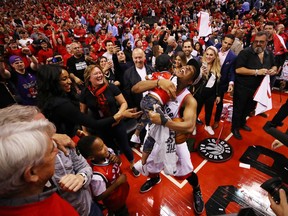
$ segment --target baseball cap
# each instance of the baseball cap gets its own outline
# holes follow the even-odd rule
[[[172,65],[171,58],[168,54],[162,54],[156,58],[155,65],[155,69],[161,71],[170,69],[171,65]]]
[[[43,39],[41,39],[40,41],[39,39],[39,44],[46,43],[48,42]]]
[[[14,55],[13,55],[9,58],[9,62],[11,65],[18,61],[23,61],[23,60],[20,56]]]

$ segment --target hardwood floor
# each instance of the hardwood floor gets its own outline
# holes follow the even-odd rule
[[[205,212],[201,215],[215,215],[232,214],[237,215],[241,208],[252,207],[257,215],[273,215],[267,196],[267,192],[263,190],[260,186],[263,182],[274,176],[281,176],[286,185],[288,183],[287,162],[288,148],[283,146],[275,150],[271,150],[271,144],[274,138],[265,132],[262,128],[267,120],[271,120],[278,110],[288,97],[288,94],[282,94],[282,102],[280,102],[280,97],[278,92],[273,92],[273,109],[267,112],[268,117],[255,116],[248,119],[247,124],[252,128],[252,132],[241,131],[244,140],[237,140],[231,134],[230,130],[231,124],[227,123],[220,138],[225,140],[233,147],[233,155],[231,159],[222,163],[215,163],[205,160],[196,152],[191,152],[191,157],[195,170],[198,175],[205,204]],[[127,204],[130,215],[147,216],[158,216],[156,215],[171,216],[175,215],[183,216],[194,215],[192,197],[192,189],[186,180],[182,181],[178,181],[172,177],[161,174],[161,183],[155,186],[148,193],[141,194],[139,190],[142,184],[146,181],[146,177],[141,176],[137,178],[133,177],[127,161],[122,155],[123,162],[122,169],[127,175],[130,186],[130,192],[127,200]],[[196,144],[210,135],[205,131],[203,125],[197,125]],[[285,125],[278,129],[284,132],[287,128],[288,120],[286,117],[284,124]],[[136,161],[140,159],[141,153],[134,149]],[[219,128],[215,130],[215,137],[218,137],[223,122],[221,122]],[[203,120],[203,112],[199,117]],[[231,100],[228,96],[226,99]]]

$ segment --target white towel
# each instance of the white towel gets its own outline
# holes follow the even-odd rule
[[[260,113],[262,113],[271,109],[272,109],[272,100],[270,84],[270,75],[266,75],[262,81],[262,82],[256,92],[253,100],[257,102],[257,105],[255,111],[255,115],[257,115]]]
[[[164,170],[165,174],[170,175],[176,174],[175,173],[177,168],[176,164],[178,160],[178,156],[176,154],[175,133],[174,131],[170,131],[170,129],[166,127],[165,126],[153,124],[149,126],[148,134],[156,141],[154,145],[159,145],[159,150],[157,155],[158,156],[154,158],[154,163],[163,163],[164,165]]]

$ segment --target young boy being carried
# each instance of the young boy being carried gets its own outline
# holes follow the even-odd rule
[[[157,80],[157,86],[153,89],[148,91],[148,92],[143,98],[140,103],[140,106],[143,111],[143,114],[139,122],[135,131],[130,140],[131,142],[140,143],[140,133],[143,129],[149,123],[148,112],[157,108],[155,111],[163,114],[163,106],[171,99],[167,92],[160,88],[158,84],[161,79],[167,79],[171,80],[174,84],[176,89],[177,85],[177,77],[173,75],[170,71],[172,64],[170,56],[166,54],[162,54],[156,58],[156,64],[155,68],[160,72],[154,72],[153,74],[146,76],[146,80]],[[155,139],[151,136],[149,136],[149,130],[148,135],[144,142],[142,156],[141,160],[143,165],[145,165],[147,159],[153,148],[155,143]],[[132,90],[133,92],[133,87]]]

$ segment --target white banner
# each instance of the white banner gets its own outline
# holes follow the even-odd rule
[[[201,11],[197,14],[198,18],[199,16],[198,21],[199,37],[203,37],[207,36],[212,33],[212,29],[210,25],[209,13],[202,11]]]

